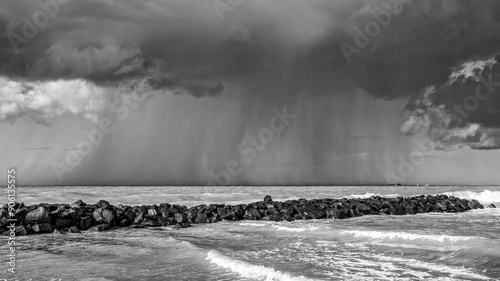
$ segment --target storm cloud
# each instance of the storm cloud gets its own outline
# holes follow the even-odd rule
[[[234,7],[222,0],[229,9],[221,11],[217,1],[151,1],[113,0],[59,1],[53,0],[37,2],[23,0],[2,2],[0,24],[7,27],[0,34],[0,74],[4,80],[20,83],[18,94],[22,97],[25,86],[46,89],[46,83],[84,81],[91,87],[107,89],[132,80],[150,79],[150,69],[156,69],[163,75],[151,81],[152,88],[201,97],[242,94],[245,98],[275,101],[298,99],[304,96],[347,95],[360,89],[377,98],[386,100],[409,99],[405,112],[409,119],[402,127],[403,132],[409,134],[420,132],[428,134],[447,150],[466,145],[482,149],[498,147],[498,137],[500,100],[497,93],[460,124],[446,121],[454,104],[462,101],[479,82],[468,76],[449,85],[450,77],[467,62],[491,60],[500,50],[500,1],[396,1],[324,0],[302,1],[267,0],[245,1]],[[15,118],[13,107],[24,108],[24,115],[45,120],[55,115],[34,107],[19,106],[19,98],[2,98],[1,119],[9,121]],[[57,5],[57,12],[28,40],[20,42],[19,38],[26,38],[27,22],[33,24],[36,13],[49,7]],[[69,89],[64,94],[77,101],[81,95],[77,89]],[[40,90],[30,93],[49,97],[54,94]],[[434,137],[433,129],[445,130],[449,133]],[[496,65],[478,69],[492,72]],[[433,119],[426,125],[421,123],[425,119]],[[78,112],[65,109],[59,112]]]

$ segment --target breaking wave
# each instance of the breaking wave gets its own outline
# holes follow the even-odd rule
[[[493,203],[494,202],[500,202],[500,191],[494,191],[486,190],[481,192],[463,191],[447,192],[446,195],[452,195],[459,198],[468,199],[475,199],[481,202]]]
[[[210,250],[207,255],[207,260],[208,260],[218,266],[222,267],[238,274],[242,276],[242,277],[260,280],[273,281],[304,281],[313,280],[303,277],[304,276],[295,277],[268,267],[257,265],[253,265],[246,262],[234,259],[228,257],[223,255],[215,250]]]

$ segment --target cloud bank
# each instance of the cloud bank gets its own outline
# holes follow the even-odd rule
[[[1,87],[0,118],[4,121],[14,121],[28,116],[34,120],[45,120],[68,113],[87,114],[89,118],[95,118],[102,100],[108,98],[110,88],[135,79],[149,79],[153,88],[200,97],[241,94],[248,98],[278,101],[307,96],[351,94],[355,89],[362,89],[376,98],[387,100],[403,98],[410,100],[404,111],[409,120],[401,127],[406,134],[426,133],[444,149],[454,149],[465,146],[481,149],[498,148],[498,137],[500,101],[496,92],[460,122],[450,112],[456,104],[462,104],[480,82],[474,69],[484,74],[493,73],[496,66],[486,62],[500,52],[500,2],[492,0],[478,1],[394,1],[342,0],[336,1],[266,0],[246,1],[225,11],[221,21],[220,12],[211,1],[131,1],[90,0],[80,1],[47,0],[40,2],[22,0],[1,2],[0,24],[7,27],[0,32],[0,74],[3,84],[15,83],[10,87]],[[26,37],[27,24],[36,22],[36,15],[46,7],[54,7],[59,3],[57,10],[31,38]],[[342,42],[357,49],[347,58],[341,47]],[[160,79],[150,79],[149,70],[157,67],[162,74]],[[373,25],[378,23],[379,31],[374,35]],[[83,83],[86,89],[79,87]]]

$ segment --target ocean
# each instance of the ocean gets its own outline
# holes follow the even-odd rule
[[[500,280],[500,209],[483,209],[460,213],[435,213],[399,216],[366,216],[342,220],[328,219],[286,222],[250,221],[223,222],[199,225],[179,230],[166,227],[143,229],[124,229],[76,234],[51,234],[17,237],[16,267],[17,273],[14,279],[8,271],[7,258],[3,253],[4,262],[0,262],[0,277],[10,280],[128,280],[304,280]],[[211,203],[237,204],[258,201],[268,194],[276,201],[301,198],[312,199],[318,198],[369,197],[373,195],[388,197],[438,194],[442,193],[468,199],[476,199],[485,204],[495,203],[500,207],[500,186],[347,186],[341,187],[317,186],[295,187],[279,186],[269,187],[18,187],[17,200],[26,204],[45,203],[71,203],[79,199],[91,204],[103,199],[113,204],[126,204],[131,205],[169,203],[190,206]]]

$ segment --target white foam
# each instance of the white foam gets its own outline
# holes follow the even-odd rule
[[[316,226],[298,227],[296,228],[283,226],[277,225],[272,225],[272,227],[277,229],[279,231],[296,232],[313,231],[318,229],[320,228]]]
[[[307,281],[313,279],[308,279],[302,276],[296,277],[290,275],[276,270],[268,267],[256,265],[252,265],[246,262],[241,261],[229,258],[214,250],[212,250],[207,253],[207,259],[218,266],[225,268],[242,276],[242,277],[260,280],[271,281]]]
[[[481,192],[465,191],[459,191],[443,193],[449,196],[452,195],[459,198],[466,199],[475,199],[483,203],[496,203],[500,202],[500,191],[495,191],[485,190]]]
[[[262,223],[261,223],[239,223],[240,226],[256,226],[261,227],[266,225]]]
[[[373,193],[368,192],[364,194],[352,194],[348,196],[345,197],[348,198],[369,198],[373,196],[378,196],[386,198],[394,198],[400,196],[398,193],[389,194],[385,194]]]
[[[407,267],[426,270],[438,272],[446,274],[453,279],[458,277],[463,278],[471,278],[485,280],[490,280],[490,278],[475,273],[471,270],[463,267],[457,267],[449,266],[442,264],[438,264],[417,260],[409,258],[404,258],[400,256],[394,256],[396,255],[388,256],[376,254],[374,255],[365,255],[371,257],[376,258],[381,261],[401,264],[405,264],[405,267]]]
[[[380,231],[356,230],[343,230],[340,234],[351,235],[355,238],[367,238],[383,240],[396,240],[415,241],[430,242],[434,241],[440,243],[444,243],[451,244],[459,242],[468,241],[479,239],[484,239],[480,237],[468,236],[461,236],[439,235],[432,235],[420,234],[404,232]]]

